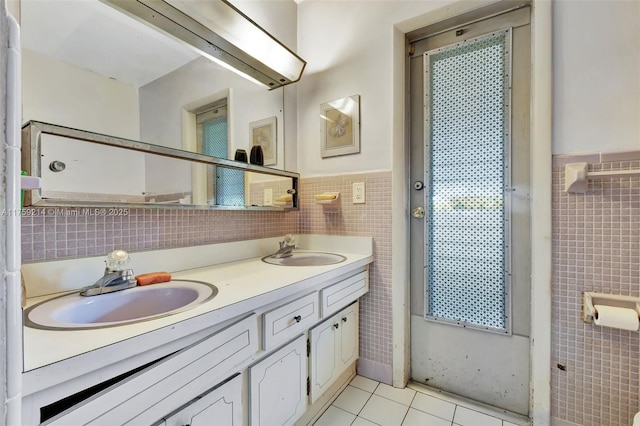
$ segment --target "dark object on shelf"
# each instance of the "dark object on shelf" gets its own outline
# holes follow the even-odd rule
[[[251,164],[262,165],[264,164],[264,156],[262,148],[260,145],[257,145],[252,147],[250,154],[250,162]]]

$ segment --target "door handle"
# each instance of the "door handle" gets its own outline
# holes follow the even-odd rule
[[[412,216],[419,219],[424,218],[425,214],[425,211],[423,207],[415,207],[412,212]]]

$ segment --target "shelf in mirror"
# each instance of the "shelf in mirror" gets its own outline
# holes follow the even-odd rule
[[[22,167],[29,175],[41,177],[41,188],[25,192],[25,206],[60,206],[64,207],[111,206],[170,208],[255,210],[297,210],[299,174],[257,165],[210,156],[188,151],[30,120],[22,128]],[[274,194],[291,194],[291,203],[284,207],[274,202]]]

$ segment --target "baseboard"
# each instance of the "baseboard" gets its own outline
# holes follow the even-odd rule
[[[392,385],[392,366],[383,364],[375,361],[361,358],[359,358],[357,362],[357,374],[370,379],[390,385]]]

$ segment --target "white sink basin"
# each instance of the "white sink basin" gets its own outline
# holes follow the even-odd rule
[[[292,256],[281,258],[274,258],[270,255],[262,258],[262,261],[270,264],[286,266],[322,266],[340,263],[346,260],[344,256],[332,253],[316,252],[293,252]]]
[[[87,329],[109,327],[129,324],[159,318],[188,310],[215,297],[218,291],[215,286],[203,282],[184,280],[174,280],[166,283],[135,287],[130,289],[88,297],[81,296],[77,293],[69,294],[45,301],[28,308],[25,312],[26,326],[43,329]]]

